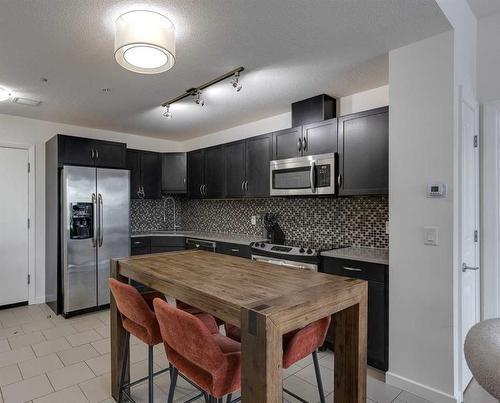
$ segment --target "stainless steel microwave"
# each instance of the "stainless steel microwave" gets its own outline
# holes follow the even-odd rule
[[[336,155],[335,153],[301,157],[280,160],[275,160],[270,162],[270,196],[318,195],[333,195],[336,191],[335,181],[336,175]]]

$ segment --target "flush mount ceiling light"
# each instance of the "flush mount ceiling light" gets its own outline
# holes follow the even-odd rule
[[[4,101],[9,99],[11,96],[11,92],[7,89],[3,87],[0,87],[0,101]]]
[[[138,10],[136,11],[131,11],[121,15],[116,21],[115,34],[115,59],[124,68],[137,73],[148,74],[155,74],[164,72],[172,68],[175,62],[175,28],[171,21],[166,17],[154,11]]]

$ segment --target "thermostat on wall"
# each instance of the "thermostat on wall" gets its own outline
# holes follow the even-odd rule
[[[441,183],[435,182],[437,183],[429,183],[427,186],[427,197],[432,198],[442,198],[446,197],[447,189],[447,187],[445,183]]]

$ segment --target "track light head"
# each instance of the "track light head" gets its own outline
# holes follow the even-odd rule
[[[170,105],[166,105],[165,107],[166,109],[164,113],[163,114],[164,117],[168,119],[172,119],[173,116],[171,112],[170,111]]]
[[[237,92],[238,92],[242,89],[242,85],[239,82],[240,72],[235,72],[234,77],[230,80],[231,84],[236,91]]]
[[[194,100],[197,105],[204,106],[204,101],[201,97],[202,91],[198,90],[195,90],[197,91],[192,94],[196,97],[195,100]]]

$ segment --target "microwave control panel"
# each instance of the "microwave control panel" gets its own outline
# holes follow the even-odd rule
[[[331,164],[326,164],[324,165],[317,165],[316,168],[316,187],[326,187],[330,186],[331,182],[330,173]]]

